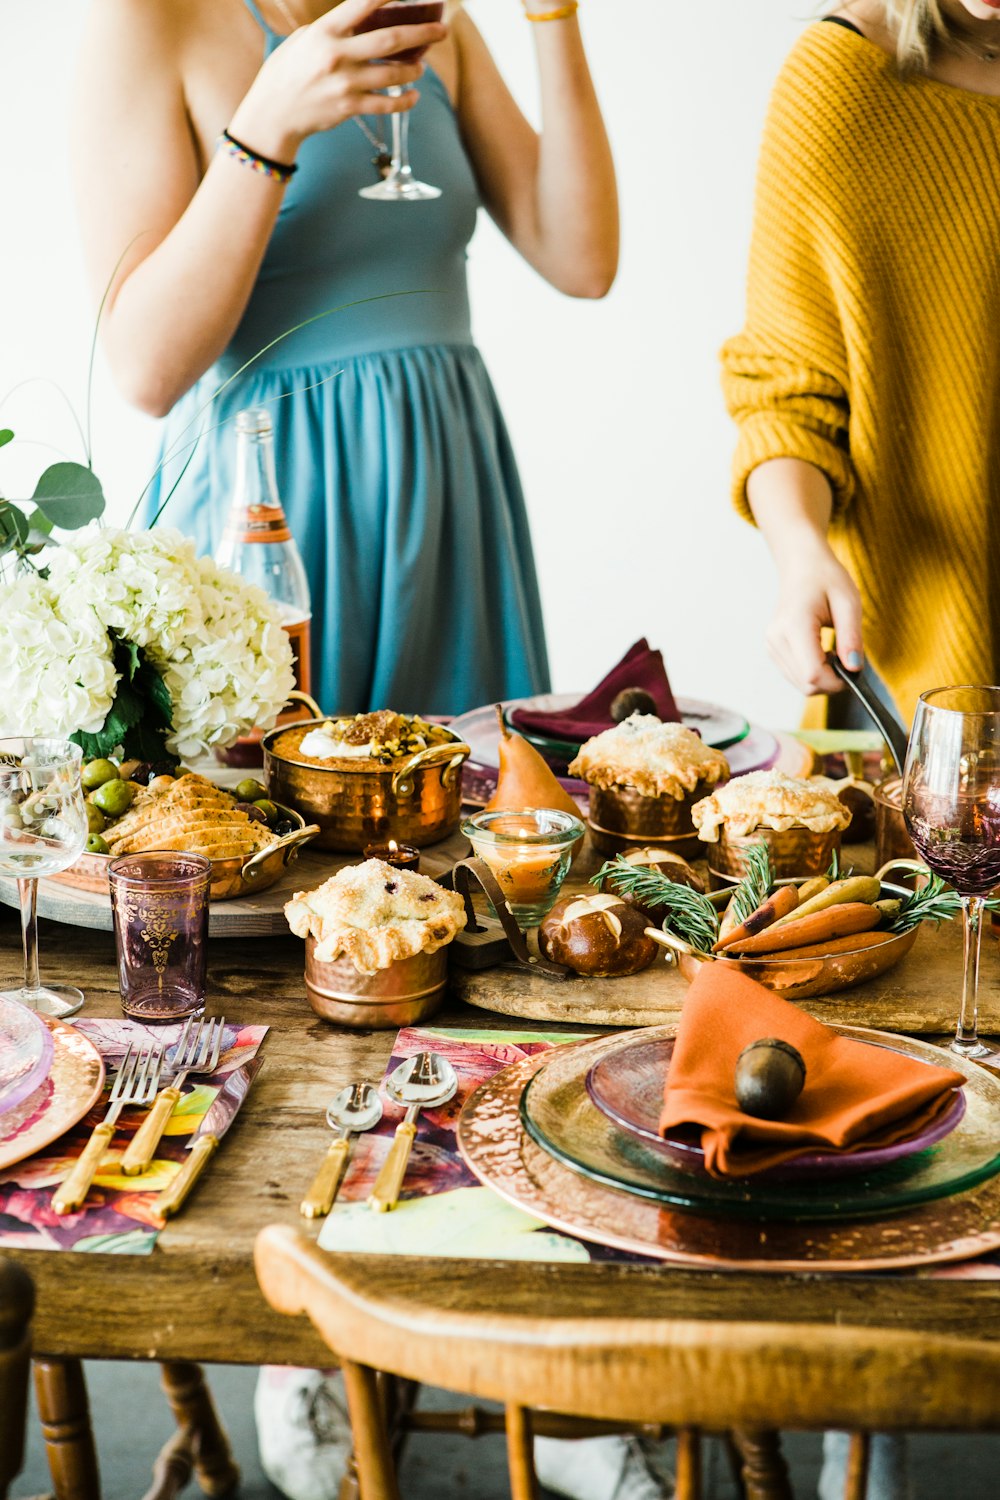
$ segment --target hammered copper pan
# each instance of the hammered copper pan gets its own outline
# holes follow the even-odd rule
[[[395,962],[371,975],[361,974],[347,956],[331,962],[318,961],[315,955],[316,939],[310,934],[306,939],[305,980],[308,999],[313,1010],[323,1019],[348,1027],[385,1029],[412,1025],[427,1018],[440,1008],[446,991],[448,956],[448,945],[430,954],[423,952]]]
[[[588,821],[591,843],[599,853],[611,856],[649,844],[670,849],[685,858],[697,858],[703,850],[691,818],[691,809],[706,793],[706,784],[700,783],[695,791],[680,798],[645,796],[632,788],[619,786],[608,789],[590,786]]]
[[[368,844],[391,838],[420,848],[446,839],[458,826],[461,813],[461,768],[471,749],[448,730],[449,741],[426,748],[394,764],[384,765],[368,761],[322,766],[275,755],[273,746],[277,736],[291,728],[313,728],[329,722],[328,715],[273,729],[263,738],[264,772],[270,798],[289,805],[321,829],[315,841],[318,848],[361,853]]]

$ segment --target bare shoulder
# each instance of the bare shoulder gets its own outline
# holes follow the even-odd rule
[[[894,53],[895,45],[891,32],[886,24],[884,6],[874,0],[850,0],[848,3],[829,13],[837,18],[851,22],[867,39],[890,53]]]

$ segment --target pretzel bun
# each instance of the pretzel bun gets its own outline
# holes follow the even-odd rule
[[[594,977],[617,977],[641,972],[652,963],[658,951],[656,943],[645,934],[647,919],[617,896],[605,892],[562,897],[541,923],[538,936],[540,949],[543,955],[567,966],[579,974]]]

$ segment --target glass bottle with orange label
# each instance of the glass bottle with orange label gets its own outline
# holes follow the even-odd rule
[[[274,433],[270,413],[261,407],[240,411],[236,417],[237,445],[236,476],[232,504],[215,560],[222,566],[261,587],[278,606],[293,649],[296,687],[303,692],[310,692],[310,648],[311,602],[309,584],[299,549],[290,531],[277,489],[274,459]],[[253,749],[257,735],[232,747],[225,757],[231,764],[261,764],[260,748]],[[279,718],[301,718],[304,710],[291,704]]]

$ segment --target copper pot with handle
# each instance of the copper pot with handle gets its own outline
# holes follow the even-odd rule
[[[270,799],[293,807],[320,831],[315,841],[317,848],[360,853],[368,844],[393,839],[419,848],[441,841],[455,831],[460,821],[462,768],[471,748],[445,728],[446,740],[385,765],[369,759],[343,760],[324,766],[275,752],[277,738],[293,729],[307,732],[341,716],[322,714],[317,704],[305,694],[292,694],[311,709],[313,717],[271,730],[263,738],[265,779]]]

